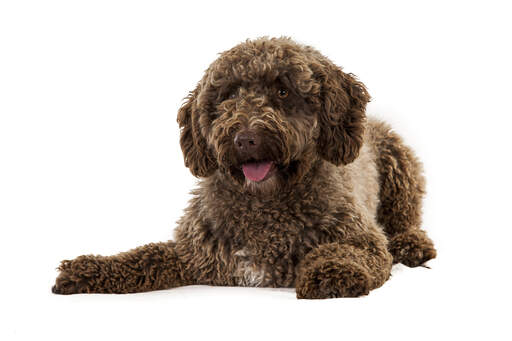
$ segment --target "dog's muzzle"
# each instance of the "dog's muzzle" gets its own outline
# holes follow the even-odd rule
[[[267,160],[268,156],[264,155],[263,140],[263,136],[251,129],[246,129],[237,133],[234,139],[235,148],[240,159],[243,160],[242,165],[242,170],[246,178],[252,181],[259,182],[269,177],[272,172],[274,163],[270,160]]]

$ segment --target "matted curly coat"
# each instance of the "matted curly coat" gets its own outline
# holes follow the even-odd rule
[[[261,38],[240,44],[222,54],[207,70],[178,113],[181,136],[180,141],[187,168],[201,180],[184,215],[179,221],[174,241],[150,244],[113,256],[83,256],[62,262],[53,292],[60,294],[87,293],[132,293],[195,284],[230,286],[295,287],[298,298],[321,298],[359,296],[379,287],[389,278],[392,264],[400,262],[408,266],[417,266],[437,256],[432,242],[421,228],[421,202],[425,187],[421,166],[414,154],[387,125],[374,119],[366,119],[365,108],[370,98],[363,84],[311,47],[298,44],[287,38]]]

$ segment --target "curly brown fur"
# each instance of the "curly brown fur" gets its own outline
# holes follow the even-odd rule
[[[385,241],[374,235],[375,240],[359,237],[355,245],[335,243],[323,244],[309,252],[301,265],[296,285],[298,298],[355,297],[368,294],[370,290],[381,286],[389,277],[389,272],[382,272],[377,269],[389,267],[392,257],[385,252]],[[381,244],[379,248],[373,246]]]
[[[153,243],[113,256],[106,257],[102,256],[86,255],[78,257],[73,260],[64,260],[59,267],[60,273],[52,289],[53,293],[62,294],[87,293],[131,293],[163,289],[186,285],[190,283],[176,254],[174,241],[165,243]]]
[[[298,278],[296,288],[297,298],[308,299],[332,298],[341,297],[356,297],[368,294],[372,286],[372,280],[367,270],[357,262],[344,259],[348,255],[342,247],[334,243],[332,244],[323,245],[309,253],[306,257],[303,273]],[[355,249],[348,253],[349,258],[361,256]],[[327,255],[321,253],[330,246],[332,250],[327,250]]]
[[[350,297],[364,295],[381,286],[389,277],[393,261],[415,267],[436,256],[432,242],[420,228],[421,199],[424,192],[424,182],[420,165],[414,155],[386,125],[373,119],[366,121],[365,108],[370,98],[363,84],[312,48],[298,44],[287,38],[272,39],[262,38],[240,44],[222,54],[209,67],[178,113],[178,122],[181,128],[180,141],[186,165],[194,175],[202,178],[175,232],[175,242],[152,244],[110,257],[86,256],[63,262],[53,292],[63,294],[93,292],[123,293],[162,289],[191,284],[296,287],[298,298]]]
[[[436,251],[432,242],[424,231],[420,230],[421,218],[422,199],[425,193],[425,181],[421,164],[416,157],[411,149],[404,144],[400,136],[392,130],[390,126],[385,123],[373,120],[369,130],[378,153],[377,164],[380,181],[379,206],[377,212],[377,220],[383,227],[390,240],[390,251],[393,255],[396,263],[402,263],[408,266],[417,266],[436,257]]]
[[[423,230],[417,229],[414,229],[397,234],[392,237],[389,242],[389,250],[393,256],[394,259],[394,263],[402,263],[407,266],[412,267],[420,266],[429,260],[435,258],[437,254],[432,242]]]

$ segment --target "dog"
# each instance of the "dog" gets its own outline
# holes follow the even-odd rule
[[[84,256],[62,261],[53,291],[57,294],[93,293],[133,293],[196,284],[225,286],[294,287],[298,298],[313,299],[362,296],[379,287],[389,278],[392,265],[398,262],[410,267],[419,266],[436,257],[434,244],[421,227],[421,206],[425,191],[425,182],[421,164],[413,152],[387,124],[366,116],[366,106],[370,98],[366,88],[353,74],[346,73],[314,48],[297,43],[288,38],[264,38],[246,41],[223,53],[209,67],[195,89],[189,93],[178,113],[177,120],[181,129],[180,142],[186,166],[200,181],[171,241],[150,244],[113,256]]]

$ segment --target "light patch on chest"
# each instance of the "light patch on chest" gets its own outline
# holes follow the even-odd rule
[[[243,286],[250,286],[254,287],[261,286],[264,278],[264,271],[260,268],[257,267],[251,259],[252,258],[245,249],[243,249],[238,251],[234,254],[237,259],[237,267],[234,274],[238,281],[238,285]]]

